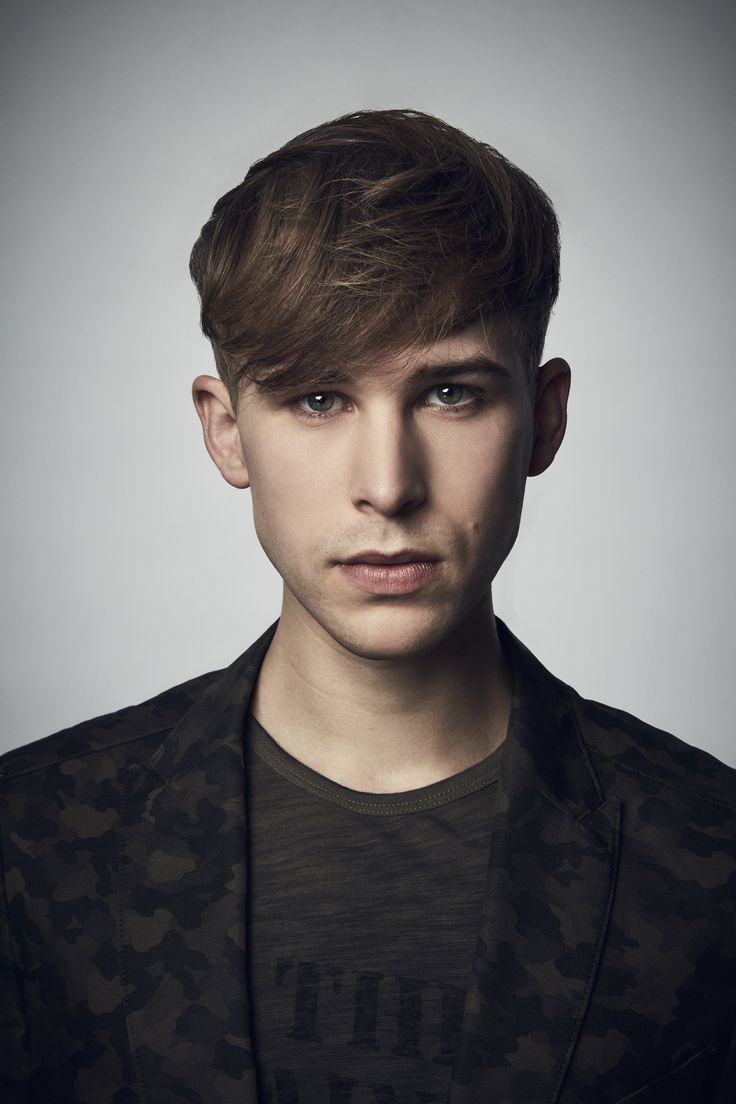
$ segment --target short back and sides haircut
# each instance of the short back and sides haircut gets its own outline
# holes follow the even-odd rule
[[[551,202],[536,182],[494,149],[430,114],[406,109],[352,112],[302,133],[252,165],[243,181],[219,199],[193,248],[189,268],[200,298],[202,331],[212,344],[216,366],[236,409],[242,381],[249,380],[271,396],[341,383],[349,372],[367,367],[377,354],[391,354],[416,343],[432,344],[471,324],[506,321],[532,380],[540,363],[548,320],[559,290],[559,227]]]

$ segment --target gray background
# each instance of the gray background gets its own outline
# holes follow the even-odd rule
[[[563,225],[563,289],[548,336],[547,355],[565,355],[574,369],[568,435],[552,469],[530,483],[520,537],[494,588],[497,612],[546,665],[586,695],[619,706],[735,764],[733,416],[736,388],[731,352],[734,302],[733,3],[580,0],[310,2],[22,0],[3,4],[2,357],[2,440],[4,492],[2,745],[7,748],[144,698],[193,675],[230,663],[279,613],[280,583],[251,533],[249,496],[226,485],[206,455],[188,389],[194,375],[213,370],[186,267],[190,248],[215,199],[242,178],[251,162],[301,130],[352,109],[391,106],[429,110],[496,146],[534,176],[553,198]]]

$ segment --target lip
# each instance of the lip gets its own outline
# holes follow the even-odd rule
[[[378,565],[403,564],[408,563],[429,563],[438,561],[439,557],[431,553],[415,549],[408,549],[393,553],[388,553],[371,550],[363,551],[338,563],[349,564],[362,563]]]
[[[426,553],[412,550],[393,554],[366,552],[336,564],[341,574],[356,587],[365,592],[378,595],[401,595],[413,593],[423,587],[434,579],[440,570],[440,561]]]

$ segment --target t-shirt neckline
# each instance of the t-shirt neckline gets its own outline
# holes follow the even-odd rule
[[[351,810],[369,815],[394,815],[436,808],[483,789],[497,779],[504,742],[476,764],[435,783],[405,791],[385,793],[377,793],[355,790],[337,783],[309,767],[285,751],[249,711],[247,716],[246,737],[253,752],[286,780],[313,795]]]

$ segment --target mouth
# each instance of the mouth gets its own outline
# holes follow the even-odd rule
[[[412,593],[422,588],[436,577],[440,569],[441,561],[435,554],[419,550],[409,549],[394,553],[383,553],[371,550],[360,553],[343,561],[337,561],[336,565],[341,574],[358,589],[374,595],[403,595]]]
[[[372,550],[361,552],[344,560],[336,562],[343,564],[353,564],[360,563],[376,565],[385,565],[415,563],[433,563],[439,561],[439,557],[432,553],[414,549],[407,549],[394,553],[385,553]]]

